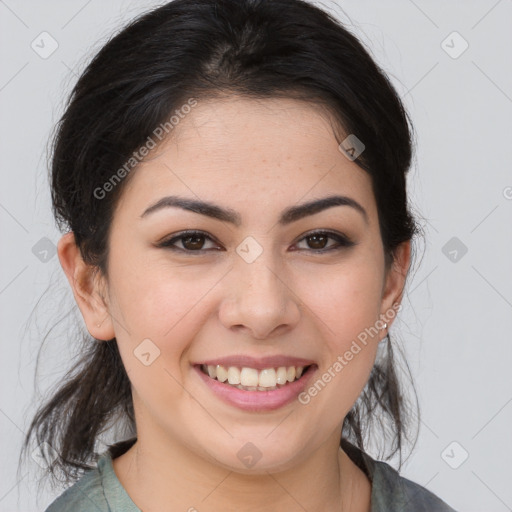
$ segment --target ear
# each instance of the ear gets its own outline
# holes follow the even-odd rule
[[[388,324],[388,329],[396,316],[403,297],[403,293],[408,270],[409,269],[411,253],[411,244],[410,240],[400,244],[395,251],[394,260],[387,272],[384,282],[382,295],[381,316],[380,318]]]
[[[62,236],[58,243],[57,252],[62,267],[71,286],[75,299],[84,319],[88,332],[95,338],[99,340],[109,340],[115,337],[113,326],[107,303],[104,298],[105,281],[98,267],[85,263],[76,244],[73,232],[68,232]]]

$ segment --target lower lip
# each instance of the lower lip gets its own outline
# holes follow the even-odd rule
[[[306,387],[310,379],[317,369],[316,365],[312,365],[304,372],[300,378],[278,389],[267,391],[252,391],[242,390],[214,379],[202,372],[198,364],[193,367],[202,380],[219,398],[228,403],[241,409],[252,412],[276,410],[294,401],[297,397]]]

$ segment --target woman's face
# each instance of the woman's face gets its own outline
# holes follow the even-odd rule
[[[391,323],[403,284],[408,253],[398,271],[386,272],[375,201],[369,175],[341,153],[326,117],[316,107],[293,100],[254,100],[235,98],[200,103],[176,125],[170,137],[130,178],[115,211],[109,243],[107,299],[112,326],[132,386],[139,441],[162,446],[169,443],[193,455],[244,473],[256,461],[255,470],[283,469],[298,463],[328,441],[338,444],[343,420],[364,387],[375,359],[378,342],[386,335],[379,318]],[[347,197],[351,203],[301,210],[302,205],[334,196]],[[232,385],[213,380],[200,372],[200,364],[222,365],[218,375],[221,380],[228,374]],[[246,385],[272,386],[279,377],[279,389],[269,391],[237,389],[238,368]],[[191,210],[170,205],[169,197],[210,205]],[[311,366],[295,384],[280,384],[294,378],[292,367]],[[201,231],[200,235],[181,235],[184,230]]]

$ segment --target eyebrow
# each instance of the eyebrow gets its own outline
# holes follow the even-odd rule
[[[162,198],[150,206],[142,213],[141,218],[147,217],[150,214],[165,208],[175,207],[210,217],[215,219],[233,224],[237,227],[241,225],[241,216],[237,211],[228,208],[224,208],[212,203],[194,199],[177,196],[167,196]],[[289,207],[282,212],[278,222],[281,226],[285,226],[308,216],[313,215],[329,208],[337,206],[348,206],[353,208],[361,214],[368,225],[368,214],[362,205],[354,199],[347,196],[333,195],[324,198],[318,199],[295,206]]]

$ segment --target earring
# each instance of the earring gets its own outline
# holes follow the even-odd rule
[[[387,333],[386,336],[385,336],[381,339],[379,343],[381,343],[387,340],[389,335]],[[387,329],[388,325],[385,321],[384,324],[383,329]]]

